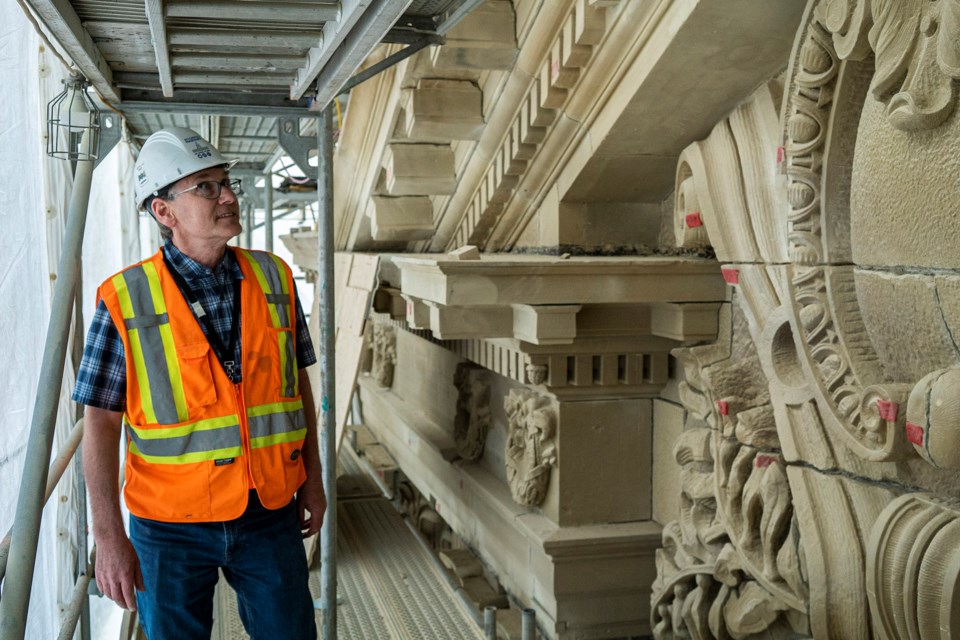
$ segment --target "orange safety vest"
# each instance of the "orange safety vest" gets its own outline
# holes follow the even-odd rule
[[[125,499],[130,512],[140,517],[167,522],[225,521],[239,517],[246,509],[251,481],[265,507],[275,510],[288,504],[306,476],[300,454],[307,428],[298,383],[294,287],[291,269],[280,258],[265,252],[233,249],[244,277],[240,285],[242,382],[235,385],[226,375],[191,309],[164,263],[162,251],[106,280],[98,290],[123,340],[126,363],[126,408],[123,419],[127,440]]]

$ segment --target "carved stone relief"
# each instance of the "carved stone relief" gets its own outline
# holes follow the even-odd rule
[[[513,390],[505,399],[504,405],[508,419],[508,430],[505,454],[506,474],[513,498],[519,505],[539,506],[545,499],[552,469],[556,465],[557,455],[555,445],[557,422],[556,411],[550,398],[525,390]]]
[[[953,532],[960,507],[936,494],[955,495],[960,486],[960,457],[956,454],[960,420],[956,392],[960,351],[953,337],[957,314],[955,240],[936,229],[953,229],[960,206],[960,190],[940,190],[940,168],[954,162],[960,126],[955,107],[960,71],[960,1],[811,0],[784,85],[780,140],[770,144],[761,90],[716,127],[708,138],[686,149],[678,162],[675,227],[678,244],[713,245],[732,290],[732,303],[745,322],[733,324],[731,353],[745,336],[755,347],[755,360],[725,357],[721,344],[675,352],[687,375],[680,394],[690,419],[676,452],[684,477],[681,519],[666,526],[653,602],[657,637],[749,637],[761,630],[777,638],[806,634],[819,638],[953,638],[956,553],[960,540]],[[756,606],[746,620],[770,620],[770,627],[744,625],[720,603],[721,585],[745,594],[747,583]],[[723,580],[732,565],[741,582]],[[746,372],[763,373],[759,386]],[[746,110],[760,104],[765,117]]]
[[[686,372],[680,395],[688,411],[686,428],[673,452],[682,469],[680,519],[665,526],[663,537],[664,548],[657,554],[658,578],[654,585],[652,601],[654,632],[658,638],[702,638],[801,637],[810,633],[806,613],[806,586],[800,536],[766,382],[742,313],[736,311],[719,333],[728,339],[718,344],[673,351]]]
[[[885,103],[891,124],[901,130],[910,131],[938,127],[949,117],[955,107],[957,88],[953,80],[960,78],[960,2],[949,0],[934,2],[919,0],[829,0],[821,3],[817,10],[817,18],[832,35],[836,51],[843,59],[859,59],[872,52],[876,60],[876,69],[870,90],[875,99]]]
[[[380,387],[388,388],[392,386],[396,359],[396,330],[391,326],[381,323],[375,323],[373,331],[371,368],[370,373]]]
[[[457,364],[454,383],[458,390],[457,409],[454,421],[454,437],[457,451],[461,458],[470,461],[477,461],[483,454],[491,418],[490,411],[490,386],[482,368],[465,363]]]

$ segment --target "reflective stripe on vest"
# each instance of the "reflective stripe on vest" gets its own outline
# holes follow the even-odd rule
[[[148,429],[135,427],[125,420],[125,427],[130,437],[129,452],[152,463],[161,464],[178,464],[237,457],[242,454],[242,445],[239,420],[236,415],[197,421],[189,424],[166,428],[152,428]]]
[[[272,403],[248,408],[247,413],[251,447],[254,449],[304,439],[306,434],[306,428],[302,400]]]
[[[284,397],[293,397],[297,395],[298,373],[296,369],[295,346],[291,329],[294,310],[291,306],[292,297],[289,289],[285,271],[279,258],[269,253],[237,250],[237,254],[242,256],[247,260],[266,299],[273,328],[282,330],[276,332],[279,345],[280,373]]]
[[[145,262],[112,277],[112,281],[128,334],[144,415],[149,423],[166,424],[177,424],[185,421],[189,418],[178,359],[160,282],[155,265],[151,262]]]

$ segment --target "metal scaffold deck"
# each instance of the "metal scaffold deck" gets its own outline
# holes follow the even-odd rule
[[[352,450],[345,446],[341,452],[337,478],[341,489],[338,504],[338,557],[337,638],[341,640],[418,640],[483,639],[483,634],[429,552],[358,462]],[[215,606],[215,626],[213,638],[224,640],[244,640],[248,638],[241,624],[234,593],[221,579]],[[319,569],[311,570],[311,590],[315,596],[319,594]],[[317,610],[317,632],[321,629],[321,613]]]

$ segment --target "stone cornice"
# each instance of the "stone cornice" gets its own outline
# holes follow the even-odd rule
[[[479,260],[460,261],[426,256],[395,255],[390,259],[402,272],[402,294],[443,305],[470,306],[589,304],[722,301],[726,299],[726,286],[721,278],[719,265],[714,261],[698,258],[622,257],[573,257],[565,259],[548,257],[499,254],[485,255]],[[597,277],[602,278],[603,286],[597,286]]]

